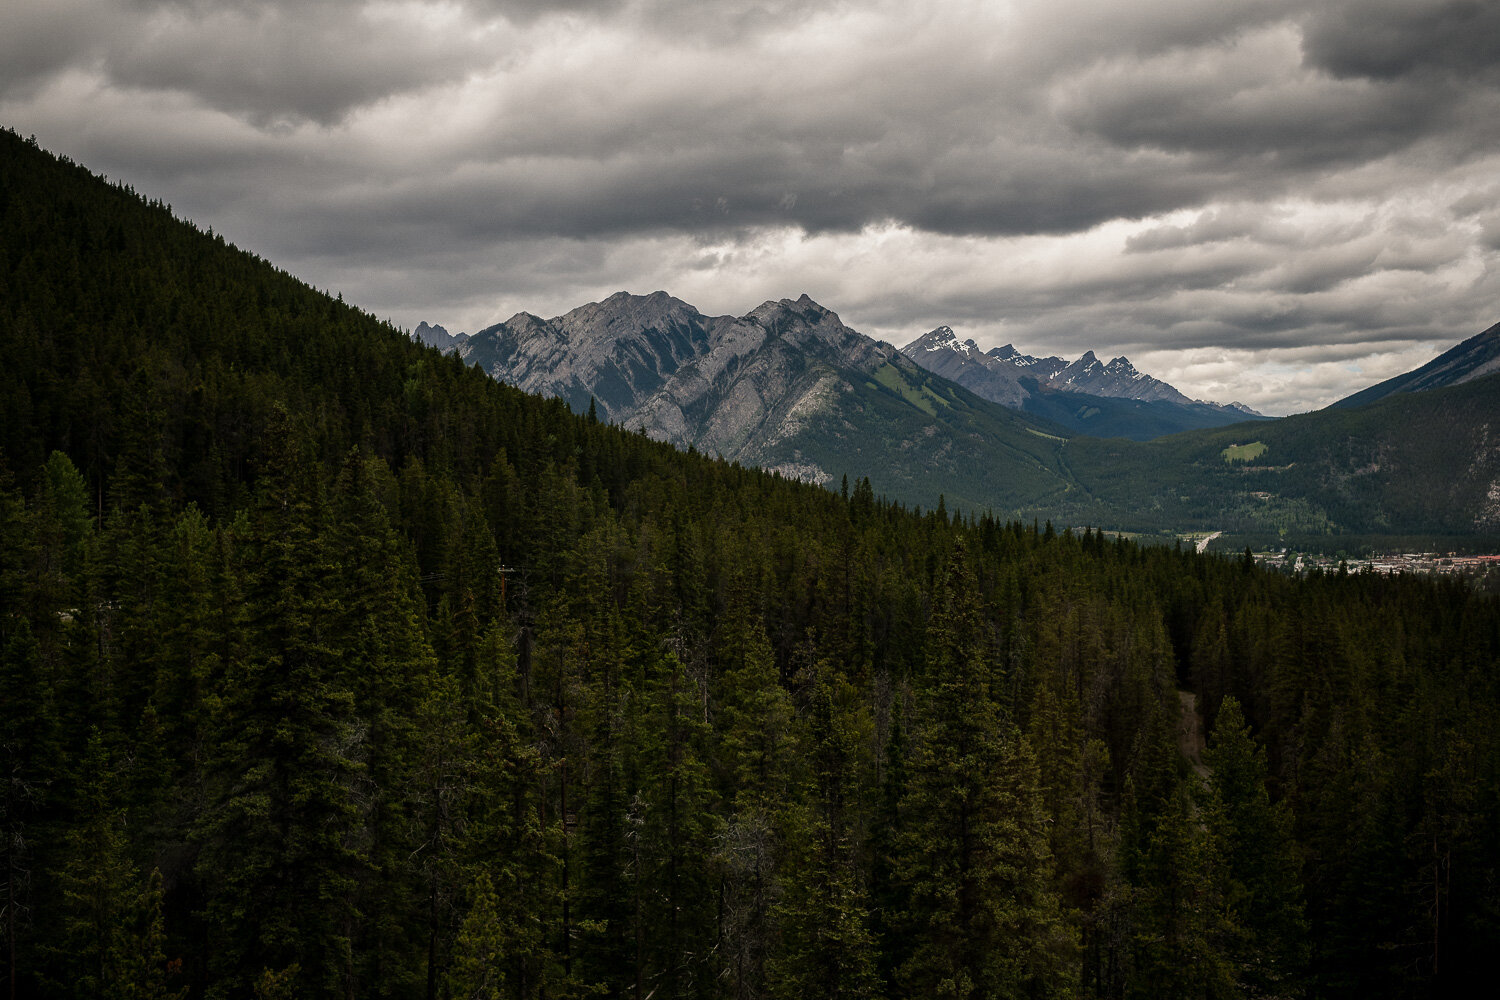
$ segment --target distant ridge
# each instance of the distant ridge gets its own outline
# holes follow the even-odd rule
[[[993,402],[1041,416],[1071,430],[1099,437],[1126,437],[1141,441],[1180,431],[1215,427],[1263,417],[1242,404],[1220,405],[1190,399],[1169,384],[1139,371],[1123,356],[1102,363],[1091,350],[1073,362],[1054,356],[1039,358],[1021,354],[1012,344],[982,352],[972,339],[961,341],[951,328],[943,325],[906,345],[901,352],[921,366]]]
[[[1329,409],[1362,406],[1398,393],[1418,392],[1462,384],[1500,371],[1500,324],[1496,324],[1450,349],[1426,365],[1382,382],[1330,404]]]

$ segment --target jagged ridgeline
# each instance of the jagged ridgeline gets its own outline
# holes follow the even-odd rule
[[[1461,587],[1411,579],[1269,576],[1245,562],[882,502],[862,477],[836,493],[675,450],[505,387],[26,141],[0,134],[0,811],[3,990],[24,997],[1161,997],[1453,995],[1484,969],[1500,933],[1499,608]]]

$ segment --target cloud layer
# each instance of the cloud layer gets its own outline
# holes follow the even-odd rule
[[[955,0],[923,5],[872,0],[702,0],[363,2],[359,0],[23,0],[8,7],[0,37],[0,121],[132,185],[301,275],[409,328],[423,319],[471,331],[522,309],[549,315],[620,289],[666,289],[708,311],[745,312],[763,299],[809,293],[861,330],[900,344],[944,322],[987,347],[1010,341],[1030,353],[1120,352],[1194,396],[1240,399],[1273,413],[1310,408],[1411,367],[1500,318],[1500,51],[1500,6],[1483,0]]]

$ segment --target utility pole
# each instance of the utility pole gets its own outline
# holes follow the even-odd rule
[[[497,567],[496,572],[500,575],[501,581],[501,590],[502,614],[506,613],[506,588],[508,575],[516,571],[512,568],[502,564]]]

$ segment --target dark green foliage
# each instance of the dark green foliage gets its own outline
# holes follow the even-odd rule
[[[1074,523],[1091,520],[1140,531],[1205,529],[1274,540],[1299,536],[1321,547],[1355,547],[1364,537],[1337,544],[1328,535],[1378,536],[1441,535],[1459,539],[1493,533],[1497,522],[1486,492],[1497,470],[1485,449],[1486,428],[1500,416],[1500,378],[1493,376],[1457,386],[1394,396],[1355,409],[1330,409],[1268,421],[1179,434],[1141,443],[1077,437],[1064,448],[1069,469],[1082,489],[1065,505],[1049,504],[1045,510],[1065,510]],[[1226,462],[1224,449],[1253,442],[1267,448],[1250,462]],[[1390,551],[1400,537],[1377,541]]]
[[[921,515],[879,498],[866,477],[837,494],[665,448],[501,386],[7,134],[0,136],[0,742],[5,996],[410,997],[1348,996],[1457,994],[1483,970],[1500,925],[1500,606],[1462,586],[1338,573],[1291,580],[1243,564],[949,508]],[[1194,692],[1212,738],[1199,773],[1180,734],[1181,686]]]

